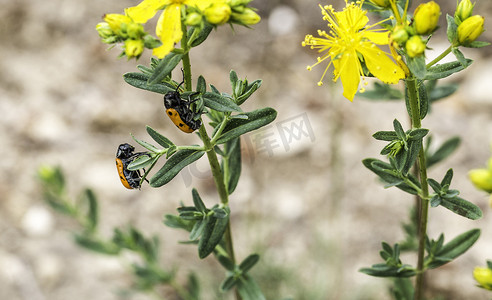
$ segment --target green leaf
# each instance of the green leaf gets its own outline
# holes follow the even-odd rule
[[[157,93],[165,94],[176,89],[173,86],[167,83],[156,83],[151,85],[147,83],[150,76],[141,73],[135,72],[130,72],[132,73],[127,73],[123,75],[124,80],[130,85],[140,89],[146,90]]]
[[[399,100],[404,98],[404,96],[401,91],[392,87],[392,85],[379,83],[380,82],[375,82],[372,88],[372,89],[367,90],[363,93],[358,93],[357,95],[364,98],[371,100]]]
[[[200,75],[197,80],[196,91],[202,94],[206,92],[206,82],[203,76],[201,75]]]
[[[167,214],[164,219],[163,222],[167,227],[174,228],[183,229],[189,232],[191,231],[194,225],[194,221],[185,220],[177,216],[173,215]]]
[[[395,131],[380,131],[373,134],[373,137],[377,140],[388,141],[392,141],[398,139],[398,137]]]
[[[258,90],[262,83],[262,80],[255,80],[254,82],[247,86],[246,91],[239,96],[237,97],[236,102],[239,105],[243,104],[256,90]]]
[[[358,271],[371,276],[380,277],[396,277],[403,278],[415,276],[416,273],[414,269],[409,267],[405,268],[394,266],[389,266],[384,263],[375,264],[370,267],[372,268],[362,268]]]
[[[146,126],[147,133],[160,145],[165,148],[169,148],[169,147],[174,145],[174,143],[164,136],[159,133],[155,130],[149,126]]]
[[[156,153],[160,152],[160,149],[157,148],[151,144],[142,140],[137,139],[135,136],[131,135],[134,140],[143,147],[152,152]]]
[[[200,258],[202,259],[206,257],[214,251],[215,247],[219,244],[223,237],[225,230],[227,229],[227,225],[229,221],[229,217],[219,219],[212,216],[209,216],[206,220],[205,228],[198,244],[198,253]],[[230,212],[227,210],[228,214]]]
[[[171,75],[171,73],[181,60],[184,54],[173,53],[171,52],[162,59],[160,61],[154,69],[154,73],[152,75],[148,80],[149,86],[156,83],[160,83],[162,80]]]
[[[428,183],[434,191],[434,192],[439,194],[440,193],[442,188],[440,184],[435,180],[431,178],[428,178],[427,181]]]
[[[452,137],[443,143],[435,152],[431,154],[427,150],[427,160],[426,158],[427,163],[427,167],[429,167],[443,160],[453,153],[458,147],[460,145],[461,139],[458,137]]]
[[[82,201],[87,203],[87,213],[86,218],[87,222],[88,223],[83,225],[87,226],[90,232],[93,232],[96,228],[98,224],[99,212],[97,199],[94,193],[91,189],[85,189],[82,195]]]
[[[457,214],[472,220],[477,220],[481,218],[483,214],[480,208],[474,204],[466,200],[459,197],[455,197],[450,199],[446,198],[442,198],[440,205],[448,209]]]
[[[245,113],[242,114],[248,116],[248,119],[233,119],[228,122],[225,127],[223,131],[221,136],[217,139],[217,144],[221,144],[238,137],[241,135],[254,130],[262,127],[272,122],[277,116],[277,112],[272,108],[268,107]]]
[[[189,239],[192,241],[194,241],[198,239],[203,233],[206,225],[206,221],[204,220],[197,220],[190,233]]]
[[[467,66],[467,62],[465,57],[463,53],[460,51],[458,47],[453,47],[452,49],[452,53],[455,55],[456,59],[460,62],[462,66],[466,67]]]
[[[216,256],[221,265],[227,270],[230,271],[234,271],[235,267],[235,265],[233,261],[228,257],[223,255],[218,254],[217,256]]]
[[[141,155],[136,158],[129,164],[127,168],[132,171],[137,170],[144,168],[148,165],[150,165],[153,161],[154,163],[154,158],[149,155]]]
[[[472,43],[466,45],[465,47],[472,48],[479,48],[487,46],[489,46],[491,43],[483,41],[475,41],[471,42]]]
[[[419,140],[426,136],[430,130],[422,128],[416,128],[418,129],[413,129],[409,131],[408,135],[408,139],[411,140]]]
[[[407,61],[407,65],[413,74],[419,79],[424,79],[426,76],[426,67],[424,54],[419,56],[413,58],[409,57],[408,57]]]
[[[458,24],[457,26],[455,19],[454,21],[454,17],[448,14],[446,15],[447,25],[447,33],[448,41],[452,44],[454,44],[457,39],[457,30]]]
[[[240,178],[242,165],[241,164],[241,152],[240,137],[228,141],[225,145],[225,149],[227,156],[223,158],[221,166],[224,175],[224,179],[229,195],[233,193],[236,188]]]
[[[229,75],[230,83],[233,91],[234,89],[235,91],[236,82],[237,84],[238,78],[237,73],[233,70],[231,70]]]
[[[264,296],[256,282],[253,279],[253,278],[246,274],[243,274],[245,275],[241,276],[237,283],[237,290],[243,300],[266,300],[265,296]]]
[[[446,173],[442,181],[441,182],[441,186],[450,185],[453,177],[453,170],[451,167]]]
[[[204,24],[203,28],[200,32],[196,38],[191,41],[191,47],[195,47],[199,45],[205,41],[208,36],[211,32],[214,27],[210,24],[208,22],[204,22]],[[189,36],[191,36],[191,30],[188,35]],[[192,30],[193,30],[196,28],[194,27]]]
[[[102,240],[97,239],[91,235],[85,235],[75,234],[74,237],[76,243],[80,246],[90,250],[96,252],[109,255],[115,255],[120,252],[121,248],[114,244],[115,243],[100,241]]]
[[[436,65],[432,67],[427,70],[427,75],[425,76],[425,80],[429,80],[440,79],[447,77],[455,73],[463,70],[470,65],[473,61],[470,59],[466,59],[464,66],[461,62],[457,61],[442,64]]]
[[[420,115],[420,119],[423,120],[427,114],[429,109],[429,100],[427,90],[425,85],[423,81],[419,80],[418,89],[420,108],[419,107]]]
[[[400,122],[396,119],[394,119],[393,124],[395,131],[396,134],[400,140],[406,140],[406,135]]]
[[[414,298],[414,290],[413,286],[412,281],[407,278],[396,278],[393,280],[394,284],[392,290],[395,300],[413,300]]]
[[[454,238],[454,239],[447,243],[434,254],[435,257],[441,258],[441,260],[434,260],[428,263],[428,268],[433,269],[441,266],[461,255],[471,248],[478,239],[480,235],[480,229],[472,229]],[[425,260],[431,260],[428,256]]]
[[[415,140],[409,141],[409,147],[408,151],[404,151],[408,154],[407,155],[405,162],[402,169],[402,174],[404,175],[408,174],[409,171],[414,164],[417,159],[419,153],[422,145],[422,141],[420,138],[419,140]]]
[[[226,277],[226,279],[222,282],[220,286],[220,290],[223,292],[225,292],[229,290],[234,287],[237,283],[237,281],[235,277],[231,275],[231,276]]]
[[[205,152],[201,150],[196,150],[184,149],[177,152],[168,159],[164,165],[150,180],[150,186],[155,187],[160,187],[166,184],[174,178],[183,168],[192,163],[196,161],[203,156]]]
[[[209,108],[217,111],[226,112],[242,112],[241,108],[229,98],[224,96],[223,95],[212,92],[205,92],[203,95],[204,105]]]
[[[259,260],[260,256],[257,254],[251,254],[240,263],[239,268],[243,273],[243,274],[248,272]]]
[[[205,213],[207,209],[200,196],[198,192],[194,187],[192,190],[192,196],[195,207],[198,211]]]

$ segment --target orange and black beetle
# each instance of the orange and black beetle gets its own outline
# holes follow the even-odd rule
[[[128,169],[128,165],[136,158],[142,155],[148,155],[145,152],[135,153],[132,152],[136,149],[128,143],[126,143],[119,145],[116,155],[116,164],[120,180],[124,186],[128,189],[140,189],[140,185],[141,177],[139,170],[132,171]]]
[[[191,101],[191,95],[188,100],[183,100],[178,90],[182,83],[178,85],[175,91],[172,91],[165,94],[164,99],[164,105],[166,109],[166,113],[175,125],[182,131],[187,133],[191,133],[201,127],[201,120],[195,120],[196,113],[191,110],[190,104],[196,101],[196,100]]]

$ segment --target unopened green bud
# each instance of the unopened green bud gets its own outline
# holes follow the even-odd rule
[[[245,8],[243,12],[241,13],[233,13],[232,16],[233,21],[242,25],[252,25],[256,24],[260,22],[261,18],[253,9],[249,8]]]
[[[408,33],[405,28],[401,27],[395,27],[391,35],[392,40],[396,41],[399,44],[404,44],[408,39],[409,38]]]
[[[145,34],[143,26],[140,24],[132,22],[127,25],[126,30],[129,38],[134,39],[139,39]]]
[[[406,42],[405,47],[406,51],[410,58],[411,57],[415,57],[419,56],[423,54],[426,48],[426,46],[421,37],[417,35],[413,36]]]
[[[195,12],[187,14],[185,21],[185,24],[188,26],[198,26],[202,21],[202,15],[201,15],[198,13]]]
[[[100,37],[104,39],[114,36],[113,30],[112,30],[107,22],[101,22],[96,25],[96,29]]]
[[[229,19],[231,15],[231,8],[228,4],[222,3],[214,3],[214,4],[207,8],[204,12],[207,21],[212,24],[216,25],[220,25],[226,23]]]
[[[461,45],[467,45],[476,40],[484,31],[484,17],[479,15],[475,15],[470,17],[465,20],[459,25],[457,30],[458,36],[458,40]]]
[[[125,42],[125,54],[128,58],[129,59],[134,57],[138,58],[142,53],[144,48],[144,44],[143,40],[137,39],[139,40],[127,39]]]
[[[461,0],[459,3],[455,12],[455,19],[456,19],[461,23],[472,15],[474,6],[476,4],[472,4],[470,0]]]
[[[390,6],[390,1],[388,0],[369,0],[369,1],[378,6],[384,8],[389,8]]]
[[[440,14],[440,8],[438,4],[433,1],[428,2],[420,4],[416,9],[414,15],[414,26],[418,34],[422,35],[426,35],[432,33],[436,29],[438,22]]]

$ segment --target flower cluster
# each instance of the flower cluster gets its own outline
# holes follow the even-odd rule
[[[324,21],[328,22],[329,31],[318,30],[319,38],[307,34],[301,46],[309,46],[313,49],[317,49],[319,53],[323,53],[314,65],[308,66],[308,70],[328,59],[329,63],[317,85],[322,85],[323,79],[332,63],[334,67],[334,82],[340,77],[344,88],[343,96],[352,101],[358,89],[361,76],[366,76],[365,67],[374,76],[386,83],[394,84],[405,77],[403,70],[385,53],[375,45],[389,45],[388,31],[381,29],[373,29],[377,24],[370,26],[366,26],[369,20],[362,8],[363,1],[355,3],[346,1],[346,7],[341,12],[335,12],[332,6],[320,6]]]
[[[123,51],[121,56],[127,56],[129,59],[134,57],[138,58],[142,53],[145,47],[151,49],[157,47],[162,43],[144,31],[143,25],[134,21],[134,20],[125,13],[125,15],[119,14],[107,14],[103,17],[105,22],[97,23],[96,28],[103,42],[109,44],[123,43]]]
[[[187,26],[192,26],[200,30],[208,24],[216,26],[228,23],[246,26],[253,25],[260,21],[260,16],[248,4],[253,0],[144,0],[136,6],[127,8],[124,15],[118,14],[109,14],[104,17],[105,22],[99,23],[96,28],[104,43],[112,44],[123,42],[124,46],[123,54],[130,58],[140,56],[144,48],[153,49],[153,55],[161,59],[173,50],[176,43],[181,41],[183,34],[182,21]],[[158,39],[151,36],[144,32],[143,25],[161,11],[155,31]]]

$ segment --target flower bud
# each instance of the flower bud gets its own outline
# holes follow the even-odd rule
[[[104,17],[104,22],[105,20],[116,35],[121,35],[122,33],[122,26],[131,23],[132,21],[128,16],[120,14],[106,14]]]
[[[231,15],[231,9],[229,5],[224,3],[215,3],[206,9],[205,8],[204,14],[208,22],[215,25],[220,25],[226,23],[229,19]]]
[[[438,22],[440,14],[440,8],[438,4],[433,1],[428,2],[420,4],[416,9],[414,15],[414,26],[418,34],[422,35],[426,35],[432,33],[436,29]]]
[[[477,39],[484,31],[484,17],[479,15],[475,15],[470,17],[465,20],[459,25],[457,30],[458,36],[458,40],[461,45],[465,45],[469,44]]]
[[[468,174],[471,181],[475,186],[477,188],[485,191],[489,193],[492,193],[492,172],[491,170],[483,169],[472,169],[474,170],[470,170]]]
[[[479,284],[482,287],[488,290],[492,290],[492,270],[488,268],[484,267],[475,267],[474,272],[473,270],[473,275],[475,279]]]
[[[185,24],[188,26],[198,26],[202,21],[202,16],[198,13],[194,12],[186,15]]]
[[[390,7],[390,1],[388,0],[369,0],[369,1],[378,6],[383,8],[387,8]]]
[[[459,22],[463,22],[463,21],[471,16],[473,12],[474,4],[472,4],[470,0],[461,0],[459,3],[455,12],[455,19],[459,20]]]
[[[114,34],[111,28],[108,23],[104,22],[101,22],[96,25],[96,30],[101,38],[104,39],[114,36]]]
[[[132,22],[127,25],[126,30],[129,38],[134,39],[139,39],[145,34],[143,26],[140,24]]]
[[[392,40],[396,41],[398,44],[403,45],[408,39],[409,38],[408,33],[405,28],[401,27],[395,27],[391,35]]]
[[[242,25],[253,25],[258,23],[261,19],[261,18],[253,9],[246,7],[243,12],[239,14],[237,13],[233,13],[232,16],[233,21]]]
[[[124,44],[125,46],[125,55],[130,59],[134,57],[138,58],[142,53],[144,48],[144,44],[143,40],[137,39],[139,40],[127,39]]]
[[[406,51],[410,58],[411,57],[415,57],[419,56],[423,54],[426,48],[426,46],[421,37],[417,35],[413,36],[406,42],[405,47]]]

